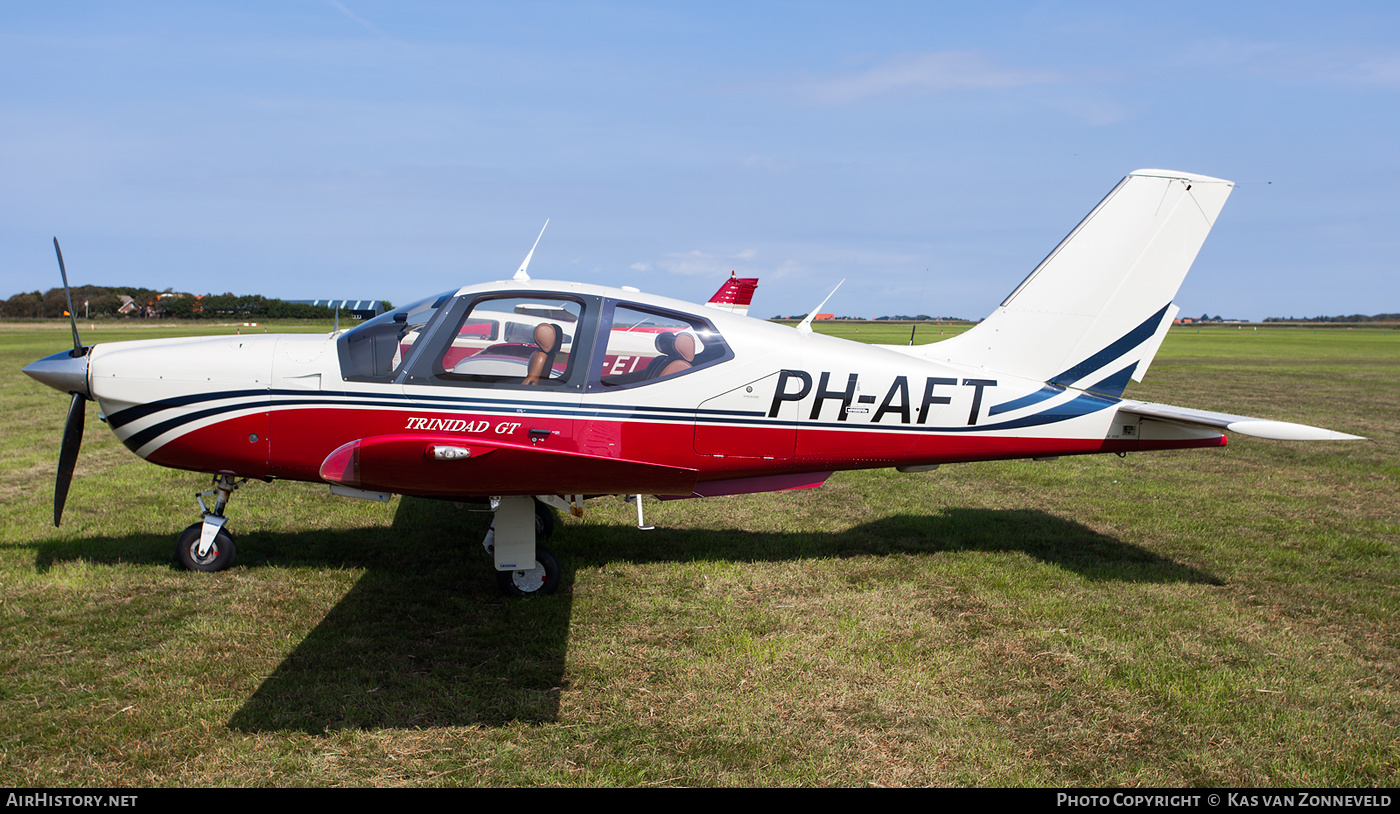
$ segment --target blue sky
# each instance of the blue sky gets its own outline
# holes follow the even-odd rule
[[[384,297],[400,303],[460,285],[510,277],[547,217],[551,222],[531,265],[532,276],[622,285],[696,301],[707,298],[732,269],[761,278],[754,315],[805,313],[845,278],[826,310],[860,316],[906,313],[984,317],[1126,172],[1150,166],[1202,173],[1240,182],[1177,299],[1184,315],[1282,316],[1400,312],[1395,259],[1400,243],[1400,5],[1292,3],[466,3],[287,0],[282,2],[4,3],[0,16],[0,296],[58,284],[50,237],[60,237],[74,282],[302,297]]]

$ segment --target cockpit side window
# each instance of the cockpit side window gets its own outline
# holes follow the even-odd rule
[[[708,321],[696,316],[618,302],[600,335],[606,343],[601,366],[590,379],[590,389],[612,389],[640,385],[671,378],[727,360],[734,356],[723,338]]]
[[[337,342],[343,378],[347,380],[390,382],[403,370],[419,340],[426,334],[430,323],[439,311],[452,298],[449,292],[421,300],[378,316],[342,334]]]
[[[560,388],[571,382],[581,338],[586,336],[585,319],[588,310],[580,299],[552,294],[487,295],[471,302],[456,319],[445,320],[409,379],[414,382],[509,388],[520,387]]]

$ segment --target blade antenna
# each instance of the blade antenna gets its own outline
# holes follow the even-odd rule
[[[82,345],[76,325],[76,318],[64,262],[58,240],[55,235],[53,242],[59,264],[67,302],[74,345],[74,349],[70,355],[75,358],[84,356],[86,352]]]
[[[549,222],[547,219],[538,236],[534,244],[519,268],[513,276],[513,280],[520,281],[526,281],[530,280],[527,271],[528,266],[535,250]]]
[[[845,281],[844,277],[826,298],[795,327],[798,332],[807,333],[812,333],[812,322],[816,315],[824,307],[826,303],[835,293]]]

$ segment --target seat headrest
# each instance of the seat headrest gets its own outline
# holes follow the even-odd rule
[[[678,356],[688,362],[693,362],[695,357],[696,349],[696,340],[694,336],[688,333],[684,333],[673,334],[673,344],[675,351],[674,355]]]
[[[541,323],[536,326],[533,335],[534,341],[542,350],[552,353],[557,352],[562,345],[563,330],[558,325],[551,323]]]

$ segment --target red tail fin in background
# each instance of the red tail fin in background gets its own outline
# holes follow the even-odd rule
[[[730,277],[706,304],[710,306],[742,315],[747,315],[752,298],[758,284],[758,278],[737,278],[737,272],[732,271]]]

